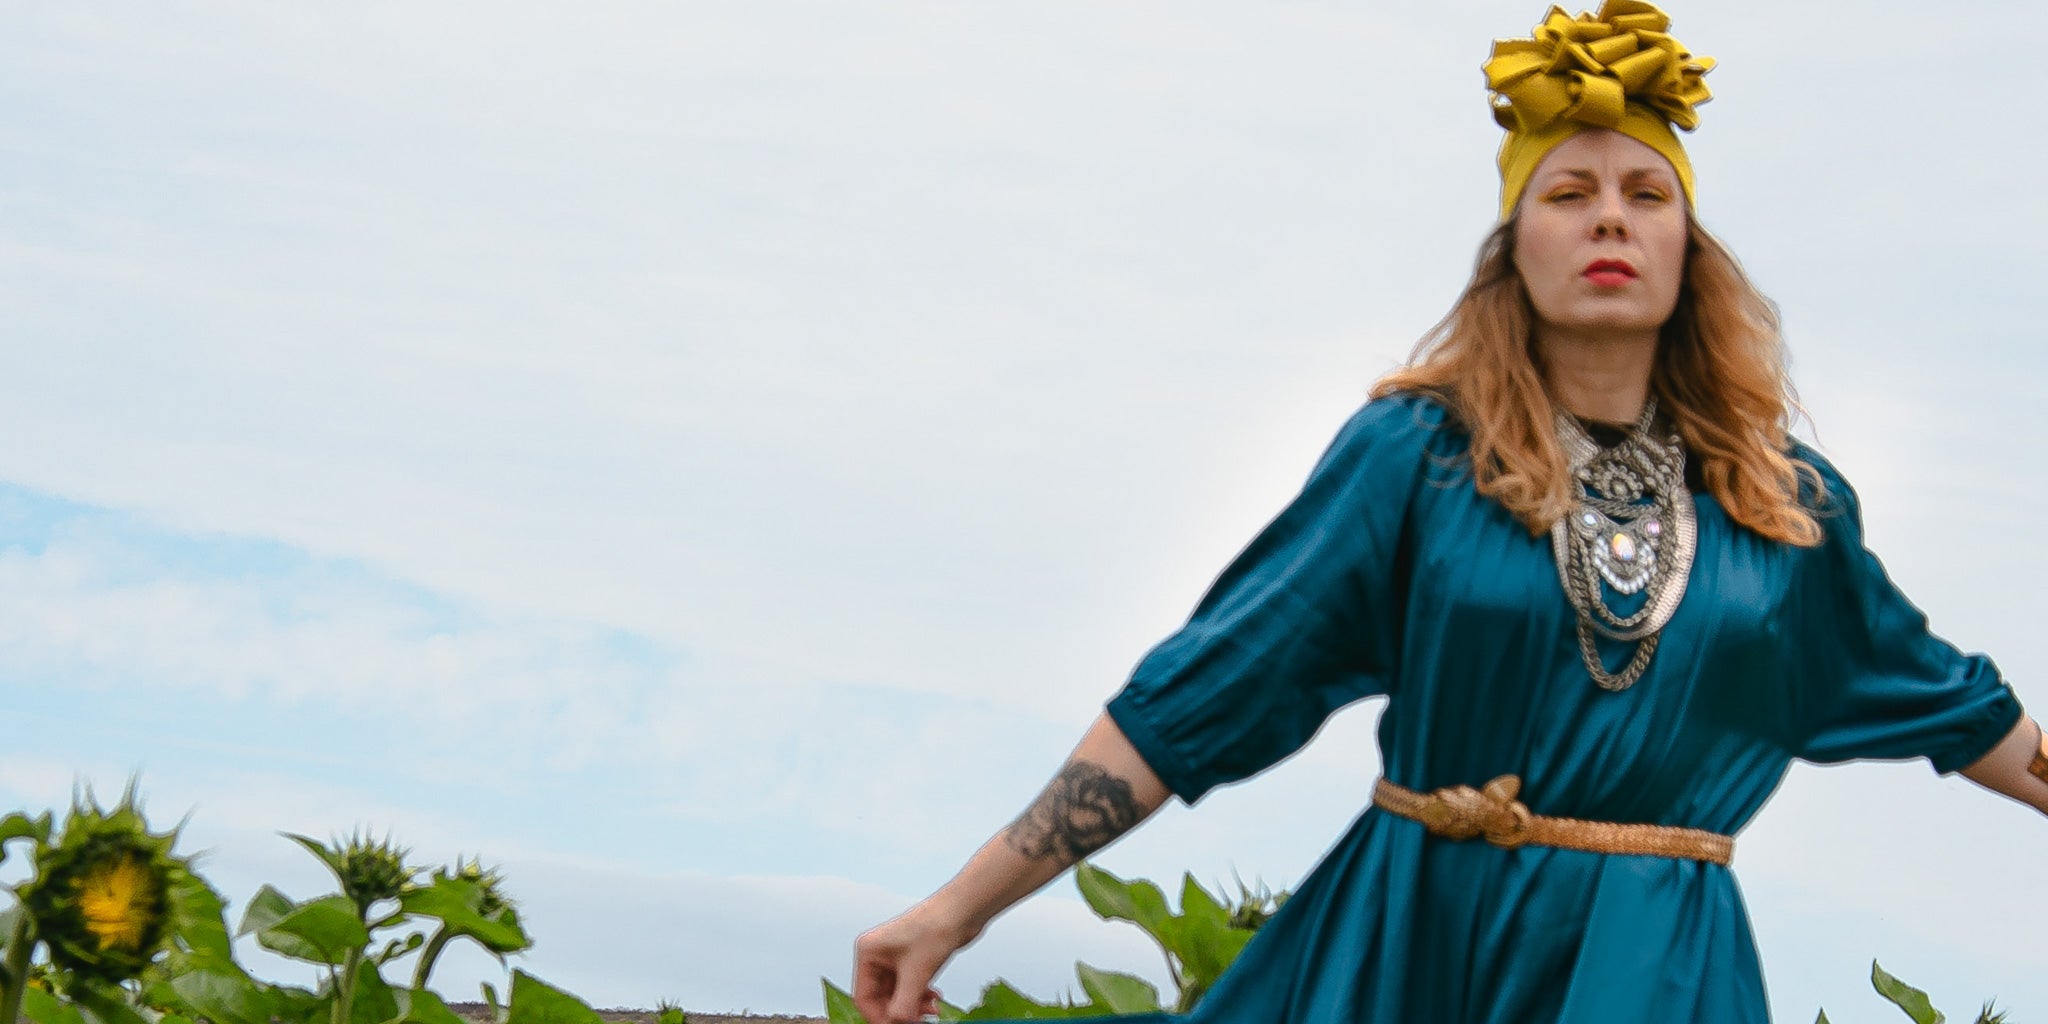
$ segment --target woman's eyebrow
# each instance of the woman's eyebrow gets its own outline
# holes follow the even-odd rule
[[[1646,181],[1668,185],[1672,183],[1672,177],[1669,171],[1655,167],[1640,167],[1624,171],[1620,176],[1623,183],[1640,183]],[[1546,181],[1552,183],[1564,179],[1590,184],[1597,184],[1600,177],[1591,170],[1561,168],[1548,172],[1545,176]]]

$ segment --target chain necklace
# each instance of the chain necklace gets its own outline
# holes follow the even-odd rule
[[[1562,585],[1577,615],[1577,634],[1583,660],[1595,683],[1607,691],[1625,690],[1641,677],[1656,649],[1662,628],[1668,623],[1684,593],[1697,546],[1695,512],[1685,481],[1685,451],[1676,433],[1660,439],[1652,434],[1657,406],[1652,398],[1622,442],[1603,449],[1573,416],[1560,410],[1556,422],[1579,496],[1571,512],[1551,528],[1552,546]],[[1620,673],[1607,672],[1596,645],[1596,635],[1638,644]],[[1607,604],[1602,584],[1621,595],[1645,594],[1643,606],[1628,615],[1617,614]]]

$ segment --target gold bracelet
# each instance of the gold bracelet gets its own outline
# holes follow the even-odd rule
[[[2048,730],[2042,730],[2041,735],[2041,743],[2028,768],[2029,773],[2044,782],[2048,782]]]

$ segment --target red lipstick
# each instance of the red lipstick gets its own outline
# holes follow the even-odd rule
[[[1597,287],[1604,288],[1618,288],[1636,279],[1637,275],[1633,266],[1628,261],[1613,259],[1601,259],[1590,262],[1581,274]]]

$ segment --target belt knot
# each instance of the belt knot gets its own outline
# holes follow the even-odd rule
[[[1489,843],[1505,848],[1515,848],[1528,843],[1532,815],[1528,807],[1517,799],[1522,783],[1518,775],[1508,774],[1493,779],[1480,789],[1462,785],[1437,789],[1427,794],[1415,815],[1432,834],[1456,840],[1484,836]]]

